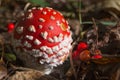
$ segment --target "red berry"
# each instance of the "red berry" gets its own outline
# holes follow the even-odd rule
[[[81,51],[81,50],[89,48],[88,47],[88,45],[84,42],[80,42],[78,45],[77,50]]]
[[[78,51],[74,51],[74,52],[72,56],[73,59],[75,60],[79,58],[79,52]]]
[[[88,48],[87,44],[84,42],[80,42],[77,47],[77,50],[74,51],[73,56],[72,54],[73,59],[79,59],[79,56],[80,54],[83,50]]]
[[[95,50],[94,53],[95,55],[92,56],[93,59],[98,59],[102,58],[102,55],[100,54],[102,54],[100,50]]]
[[[14,28],[14,24],[13,23],[9,23],[7,26],[8,30],[8,32],[12,32]]]
[[[89,50],[85,50],[81,52],[79,56],[79,59],[82,61],[86,61],[90,60],[91,56],[90,58],[90,51]]]
[[[102,58],[102,55],[98,54],[93,56],[92,55],[92,59],[98,59]]]

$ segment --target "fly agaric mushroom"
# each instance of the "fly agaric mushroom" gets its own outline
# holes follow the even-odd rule
[[[46,64],[48,66],[53,67],[57,66],[61,64],[65,61],[69,54],[69,50],[71,49],[71,41],[72,43],[71,33],[69,29],[68,22],[66,21],[61,13],[51,8],[47,7],[43,8],[39,7],[37,8],[35,7],[26,11],[24,15],[17,24],[15,28],[14,34],[13,39],[14,37],[14,41],[15,47],[17,52],[22,51],[24,52],[17,53],[18,57],[19,57],[24,61],[26,66],[30,67],[34,67],[38,69],[41,68],[41,65],[45,65]],[[32,60],[34,65],[35,66],[31,66]],[[40,66],[35,65],[37,64],[38,62]],[[26,56],[28,57],[25,57]]]

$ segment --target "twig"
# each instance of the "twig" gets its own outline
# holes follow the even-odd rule
[[[98,49],[97,44],[98,46],[98,27],[97,26],[94,18],[92,18],[93,24],[94,24],[94,28],[96,33],[96,38],[95,49]]]
[[[31,3],[28,2],[25,6],[24,9],[25,12],[31,4]]]
[[[77,80],[77,74],[76,74],[73,62],[72,55],[72,50],[74,49],[71,49],[70,54],[70,60],[71,68],[72,68],[75,79],[76,80]]]
[[[80,28],[80,34],[82,32],[82,28],[81,23],[82,25],[82,20],[81,7],[81,0],[80,1],[79,3],[79,0],[78,1],[78,10],[79,8],[78,12],[79,16],[78,14],[79,18]],[[81,34],[80,35],[81,37]]]
[[[79,18],[80,30],[80,34],[79,32],[80,36],[80,40],[81,38],[82,27],[81,23],[82,25],[82,20],[81,7],[81,2],[83,1],[79,0],[81,1],[78,0],[78,14]]]
[[[1,59],[3,62],[4,52],[4,42],[0,42],[1,46],[2,46],[2,50]]]
[[[2,4],[2,0],[0,0],[0,7]]]
[[[82,24],[82,19],[81,8],[81,0],[80,1],[78,0],[78,7],[79,11],[78,9],[79,19],[79,23]]]
[[[79,37],[81,38],[82,27],[81,26],[82,22],[81,11],[80,12],[81,8],[81,0],[80,1],[79,3],[79,0],[77,0],[78,4],[78,10],[79,8],[78,13],[79,19],[80,29],[80,37],[78,34],[78,38],[76,39],[79,39]],[[76,80],[77,80],[77,74],[76,74],[73,62],[72,55],[72,51],[74,46],[73,46],[70,53],[70,60],[71,68],[72,68],[75,79]],[[74,44],[76,41],[72,44],[74,45]]]
[[[20,70],[25,71],[34,70],[34,69],[22,67],[17,67],[12,64],[9,65],[15,70]]]
[[[118,22],[120,20],[118,16],[113,12],[112,11],[108,11],[110,15],[111,14]]]

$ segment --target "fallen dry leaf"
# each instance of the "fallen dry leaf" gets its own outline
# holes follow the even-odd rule
[[[108,11],[112,11],[116,13],[116,14],[120,14],[120,1],[118,0],[104,0],[103,2],[102,0],[102,4],[101,7],[107,11],[108,9]]]
[[[16,73],[8,78],[7,80],[36,80],[42,76],[44,75],[39,71],[35,70],[30,69],[32,70],[19,71],[16,71]]]
[[[2,80],[7,74],[7,67],[6,69],[5,64],[2,59],[1,61],[0,59],[0,80]]]

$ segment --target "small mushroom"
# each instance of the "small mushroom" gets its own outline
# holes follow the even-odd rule
[[[66,21],[61,13],[51,8],[45,7],[46,8],[39,7],[37,8],[33,8],[26,11],[24,16],[20,19],[15,28],[14,33],[13,40],[14,38],[14,45],[16,49],[17,56],[21,58],[25,64],[26,65],[30,67],[31,67],[30,63],[38,63],[41,65],[47,64],[47,66],[54,67],[55,67],[63,63],[67,58],[69,54],[69,50],[71,49],[71,44],[72,40],[71,35],[67,21]],[[22,55],[25,55],[31,57],[29,61],[27,58],[29,58]],[[38,67],[38,69],[42,67],[36,65],[34,65]],[[18,53],[19,51],[23,51],[22,52]],[[26,64],[29,62],[30,62],[28,65]],[[31,61],[34,60],[33,62]],[[25,60],[26,59],[28,60]]]

